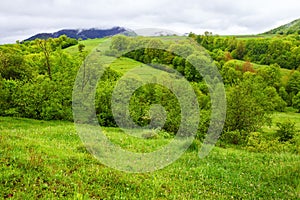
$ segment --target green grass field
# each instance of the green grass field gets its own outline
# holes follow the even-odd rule
[[[234,37],[238,39],[239,40],[248,40],[253,39],[266,38],[270,38],[275,37],[278,35],[270,34],[259,34],[257,35],[221,35],[221,37]]]
[[[291,111],[288,111],[284,112],[278,112],[274,114],[273,114],[271,130],[272,129],[274,130],[276,126],[276,123],[280,122],[281,123],[285,122],[290,121],[294,123],[295,123],[295,127],[299,130],[300,130],[300,114]]]
[[[91,52],[93,50],[107,39],[103,38],[101,39],[91,39],[80,41],[79,44],[81,44],[85,45],[85,46],[84,50],[88,52]],[[77,53],[78,51],[78,45],[77,45],[70,47],[65,50],[69,53]]]
[[[6,118],[0,117],[0,199],[6,198],[19,199],[52,199],[56,198],[71,199],[300,199],[300,156],[289,154],[277,154],[251,153],[241,150],[216,148],[205,158],[201,160],[197,155],[197,151],[190,149],[178,161],[163,169],[152,173],[136,174],[124,173],[105,166],[98,162],[93,156],[88,153],[76,132],[73,123],[56,121],[49,122],[14,118]],[[148,151],[156,146],[168,143],[168,139],[149,139],[141,145],[140,140],[121,133],[119,129],[111,128],[103,128],[105,132],[112,142],[124,148],[138,151],[148,147]],[[275,115],[276,120],[286,116],[280,113]],[[297,117],[289,115],[293,118]]]

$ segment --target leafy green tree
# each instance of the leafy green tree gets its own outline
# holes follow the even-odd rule
[[[31,70],[25,67],[25,62],[23,54],[19,50],[12,48],[3,48],[1,49],[0,50],[0,72],[2,77],[6,79],[21,79],[30,78],[31,76]]]
[[[276,134],[279,138],[279,141],[284,142],[288,142],[286,141],[292,140],[297,131],[296,130],[295,123],[291,122],[292,121],[288,121],[286,122],[280,123],[280,122],[276,124],[278,128],[277,132],[276,130]]]
[[[220,62],[221,61],[225,61],[225,54],[223,50],[219,49],[215,49],[211,54],[212,58],[215,60]]]
[[[291,41],[287,40],[283,40],[278,38],[272,38],[272,40],[270,42],[268,50],[268,54],[270,55],[270,62],[272,63],[276,63],[285,68],[292,69],[291,63],[289,62],[291,58],[291,54],[290,53],[292,45]]]
[[[116,50],[119,52],[121,52],[127,50],[130,43],[130,39],[127,37],[123,35],[119,35],[112,37],[111,42],[111,49]]]
[[[194,50],[191,46],[191,45],[184,43],[186,44],[175,44],[169,45],[171,46],[167,49],[171,52],[173,52],[173,53],[183,57],[187,57],[191,55],[192,53],[193,55]]]
[[[244,131],[251,132],[259,130],[264,124],[266,120],[266,117],[264,109],[261,106],[251,94],[249,90],[242,85],[238,85],[231,88],[227,95],[227,117],[225,125],[225,131]]]
[[[291,76],[290,76],[288,81],[287,84],[286,89],[288,93],[293,93],[294,95],[297,94],[300,90],[300,72],[298,71],[294,71]]]
[[[237,44],[237,46],[235,50],[233,51],[232,52],[232,57],[236,59],[243,60],[244,56],[246,51],[244,42],[243,41],[239,41]]]
[[[243,80],[239,82],[239,84],[232,87],[228,89],[227,96],[227,118],[225,124],[225,131],[243,131],[250,132],[257,131],[264,125],[268,122],[269,118],[269,113],[274,109],[275,105],[271,102],[269,102],[269,98],[263,89],[266,87],[260,78],[251,73],[247,72],[243,76]],[[272,90],[274,94],[274,90],[270,89]]]
[[[48,75],[50,79],[51,80],[52,80],[52,76],[51,65],[50,57],[53,50],[51,45],[52,45],[53,40],[51,39],[43,40],[37,39],[36,41],[38,46],[39,46],[44,56],[45,62],[45,66],[47,69]]]
[[[236,65],[232,62],[228,62],[226,63],[225,63],[221,70],[221,74],[223,78],[224,83],[228,85],[236,85],[241,80],[242,76],[242,72],[238,70],[236,70]]]
[[[78,47],[78,51],[81,53],[84,51],[85,45],[83,44],[79,44]]]
[[[183,58],[179,56],[175,56],[175,57],[172,62],[173,65],[175,69],[179,66],[185,66],[185,59],[183,59]]]
[[[148,42],[147,47],[145,50],[145,55],[147,55],[151,61],[151,64],[154,59],[160,63],[163,59],[164,51],[162,50],[164,46],[163,42],[161,40],[157,39],[153,39]],[[149,61],[148,63],[150,63]]]
[[[294,108],[298,109],[298,113],[300,113],[300,92],[298,92],[298,94],[294,96],[292,100],[292,104]]]
[[[207,66],[209,62],[207,57],[204,55],[198,54],[200,55],[195,54],[191,54],[193,55],[188,56],[186,60],[184,71],[184,76],[188,79],[186,80],[198,82],[202,80],[202,76],[200,75],[198,70],[202,70],[210,67],[208,66]],[[199,68],[198,69],[197,71],[195,67]]]
[[[255,62],[260,63],[264,62],[264,64],[271,64],[267,61],[266,56],[268,49],[269,41],[266,39],[259,39],[255,38],[257,39],[250,39],[245,42],[245,47],[246,53],[245,58],[251,61]]]
[[[15,80],[6,80],[1,77],[1,73],[0,76],[0,115],[5,116],[17,116],[18,113],[15,108],[13,95],[16,90],[17,90],[18,86],[19,83]]]
[[[264,81],[269,86],[276,87],[274,88],[279,88],[281,82],[281,78],[280,67],[278,64],[273,64],[269,66],[265,66],[258,69],[257,74],[262,77],[263,77]]]
[[[300,67],[300,48],[299,46],[297,47],[293,47],[291,51],[292,59],[292,65],[293,69],[298,69],[296,68]]]
[[[272,111],[277,111],[284,112],[285,108],[286,108],[287,104],[280,96],[277,92],[275,88],[271,86],[268,86],[263,89],[263,92],[265,96],[266,101],[263,101],[263,104],[267,110]]]

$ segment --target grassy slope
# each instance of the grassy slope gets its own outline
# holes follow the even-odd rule
[[[285,112],[280,112],[276,113],[273,115],[272,126],[267,128],[266,126],[267,131],[268,130],[272,130],[272,131],[276,130],[276,123],[281,122],[281,123],[284,122],[290,121],[294,123],[295,123],[295,127],[299,130],[300,130],[300,114],[294,112],[289,111]]]
[[[108,62],[112,61],[111,62],[110,66],[112,69],[122,73],[124,73],[136,67],[142,66],[143,64],[132,59],[127,58],[123,57],[116,59],[106,56],[102,54],[99,58],[107,60],[105,61]],[[94,50],[105,52],[110,47],[106,44],[109,44],[107,37],[102,39],[96,39],[80,41],[80,44],[84,44],[85,45],[85,49],[84,50],[88,53],[92,52]],[[78,45],[77,45],[66,49],[67,52],[75,54],[78,53]]]
[[[0,118],[0,197],[13,197],[17,199],[46,198],[62,197],[72,199],[96,198],[100,199],[226,199],[233,198],[254,199],[261,198],[266,199],[277,198],[298,199],[300,191],[299,178],[300,170],[300,156],[285,154],[279,155],[267,154],[256,154],[238,150],[215,148],[211,154],[203,160],[198,159],[195,151],[187,152],[176,162],[164,169],[153,173],[143,174],[126,174],[103,166],[88,153],[77,135],[72,123],[64,122],[47,122],[24,119],[6,118]],[[105,128],[105,131],[111,140],[126,149],[134,151],[148,151],[168,142],[166,139],[148,140],[143,142],[120,133],[118,129]],[[123,73],[141,64],[130,59],[122,58],[112,63],[111,67]],[[102,39],[81,41],[86,47],[89,52],[105,40]],[[275,115],[274,121],[290,118],[295,119],[299,115],[280,113]],[[74,53],[78,51],[76,46],[66,50]]]
[[[298,32],[300,29],[300,19],[297,19],[291,22],[281,26],[273,29],[265,33],[267,34],[271,34],[286,33],[290,32],[291,33],[298,33]]]
[[[85,45],[85,49],[83,49],[87,51],[90,52],[100,44],[104,42],[107,39],[103,38],[101,39],[92,39],[80,41],[79,44],[81,44]],[[78,45],[77,45],[70,47],[66,49],[67,52],[72,53],[77,53],[78,51]]]
[[[272,34],[260,34],[258,35],[221,35],[221,37],[234,37],[240,40],[248,40],[252,39],[265,38],[271,38],[276,36]]]
[[[153,173],[137,174],[128,174],[103,166],[86,151],[76,132],[72,123],[64,122],[48,122],[25,119],[7,118],[0,118],[0,197],[12,197],[16,199],[51,198],[49,199],[60,197],[72,199],[85,199],[89,198],[106,199],[232,199],[295,199],[300,198],[299,176],[300,172],[300,156],[285,154],[279,155],[265,154],[256,154],[238,150],[216,148],[203,160],[199,159],[195,151],[186,152],[179,160],[162,170]],[[105,130],[112,140],[124,147],[130,148],[127,143],[129,136],[119,133],[118,129],[109,128]],[[147,140],[149,150],[158,143],[163,145],[167,140]],[[130,138],[132,144],[136,144],[134,148],[144,148],[145,145],[139,145],[139,140]]]

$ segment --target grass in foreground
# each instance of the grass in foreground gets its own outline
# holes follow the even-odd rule
[[[203,161],[198,158],[196,151],[189,150],[177,161],[164,169],[152,173],[138,174],[131,174],[120,172],[102,165],[91,155],[86,151],[76,132],[72,123],[64,122],[48,122],[24,119],[8,118],[0,118],[0,197],[18,199],[51,199],[55,198],[80,199],[212,199],[300,199],[300,156],[288,154],[257,154],[239,150],[215,148]],[[118,141],[118,145],[125,146],[129,150],[128,137],[124,134],[118,134],[119,129],[105,128],[105,131],[113,141]],[[163,144],[167,140],[153,139],[146,142],[150,146],[158,143]],[[138,140],[130,139],[135,144]],[[140,146],[136,143],[135,149]]]

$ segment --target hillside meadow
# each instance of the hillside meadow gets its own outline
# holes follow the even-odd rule
[[[267,153],[250,153],[244,150],[233,148],[223,148],[217,147],[203,160],[196,155],[201,144],[195,141],[190,148],[179,160],[165,168],[156,172],[139,174],[124,173],[105,166],[98,161],[87,151],[76,132],[73,123],[56,121],[50,122],[16,118],[1,118],[0,125],[0,139],[1,143],[0,154],[1,165],[0,192],[2,198],[23,199],[51,199],[55,198],[74,199],[233,199],[295,199],[300,198],[300,156],[286,153],[281,154]],[[146,140],[147,144],[140,145],[140,140],[123,133],[118,128],[104,128],[106,134],[112,142],[129,150],[134,151],[145,148],[150,151],[158,145],[165,145],[170,139],[159,138]]]
[[[207,32],[203,35],[191,34],[187,37],[172,36],[162,37],[128,37],[121,35],[107,38],[88,40],[76,40],[63,36],[54,39],[27,41],[28,42],[0,46],[0,198],[5,199],[149,199],[300,199],[300,61],[299,57],[300,47],[299,35],[218,36]],[[179,80],[185,80],[195,94],[195,103],[199,109],[199,123],[194,119],[192,114],[188,121],[191,125],[196,121],[196,128],[195,139],[186,152],[176,161],[163,169],[147,173],[125,173],[104,165],[89,153],[75,129],[74,116],[74,89],[92,87],[100,70],[103,76],[98,80],[93,103],[95,115],[86,115],[75,122],[85,124],[96,123],[100,125],[105,135],[111,142],[127,151],[147,153],[169,144],[175,136],[182,122],[182,106],[173,91],[161,84],[148,83],[136,89],[129,100],[128,112],[133,122],[141,127],[151,126],[147,128],[139,129],[128,126],[121,129],[114,118],[111,100],[115,87],[122,78],[128,78],[128,88],[124,87],[123,91],[129,90],[133,83],[140,83],[144,80],[163,80],[167,77],[175,79],[170,86],[180,88]],[[198,153],[208,133],[210,122],[223,127],[216,145],[206,158],[200,159]],[[215,102],[221,102],[223,95],[226,96],[226,113],[216,113],[227,117],[211,120],[212,111],[216,106]],[[162,105],[166,112],[151,113],[152,105]],[[84,93],[78,98],[84,102],[94,94]],[[204,78],[198,71],[210,71],[218,70],[219,74],[208,73]],[[152,123],[152,118],[165,120],[162,126]],[[138,133],[142,138],[134,137],[127,133]],[[74,84],[78,76],[82,78],[78,85]],[[221,91],[218,100],[214,95],[216,91]],[[118,113],[121,109],[115,109],[119,117],[128,116]],[[89,110],[89,106],[82,103],[82,108]],[[187,90],[183,89],[181,94],[184,98]],[[126,77],[127,72],[136,73]],[[225,83],[214,85],[215,81]],[[181,136],[190,136],[187,132]],[[124,98],[117,98],[121,103]]]

